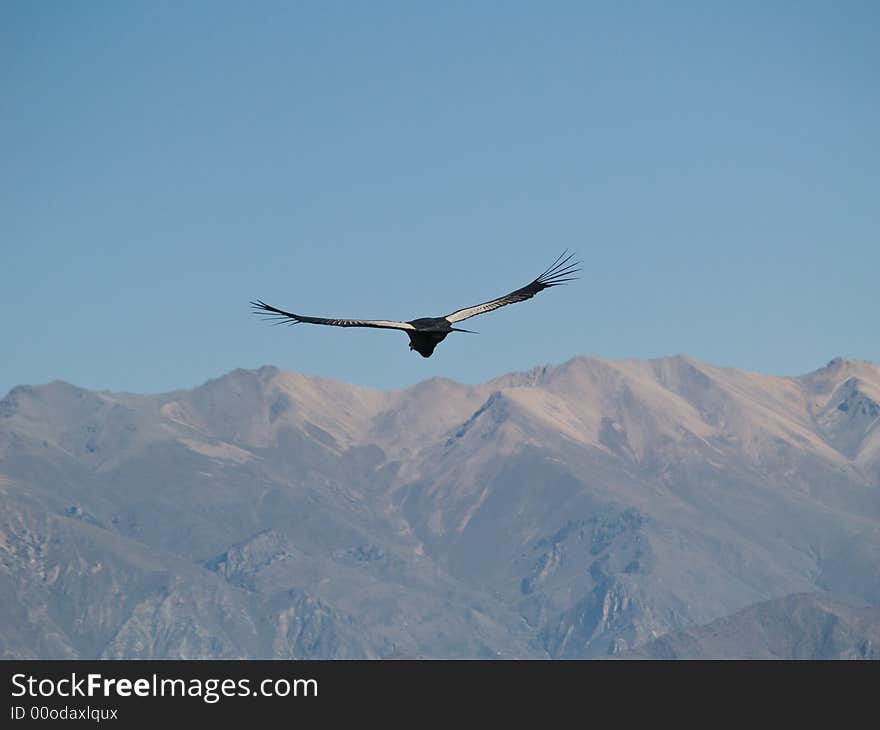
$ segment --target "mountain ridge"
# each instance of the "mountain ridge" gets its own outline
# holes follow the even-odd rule
[[[801,376],[772,376],[709,365],[689,357],[608,361],[583,355],[556,366],[540,366],[471,386],[436,377],[401,390],[383,391],[267,367],[234,370],[197,387],[152,395],[87,390],[62,382],[13,388],[0,402],[0,487],[5,504],[0,525],[0,589],[10,621],[0,636],[2,656],[265,656],[332,657],[426,656],[587,657],[626,654],[662,635],[715,621],[762,602],[805,593],[876,605],[880,598],[880,366],[840,358]],[[106,607],[102,618],[81,610],[92,603]]]

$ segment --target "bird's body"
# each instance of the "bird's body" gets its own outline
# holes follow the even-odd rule
[[[443,317],[421,318],[408,322],[415,327],[415,331],[408,332],[410,340],[410,349],[417,351],[425,358],[430,357],[437,345],[444,340],[450,332],[455,331],[450,322]]]
[[[573,275],[579,271],[577,262],[570,263],[574,255],[564,252],[552,266],[529,284],[501,297],[457,311],[442,317],[426,317],[405,321],[340,319],[312,317],[290,313],[276,308],[259,300],[251,303],[257,313],[266,314],[277,323],[295,324],[300,323],[321,324],[342,327],[362,327],[403,330],[410,337],[410,348],[426,358],[430,357],[437,345],[452,332],[471,332],[451,326],[456,322],[491,311],[499,307],[529,299],[542,290],[565,283],[574,279]]]

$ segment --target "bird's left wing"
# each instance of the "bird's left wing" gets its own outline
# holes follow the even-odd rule
[[[255,314],[265,314],[267,319],[274,320],[276,324],[287,324],[308,323],[344,327],[364,327],[392,329],[413,331],[416,327],[406,322],[382,320],[368,320],[312,317],[294,314],[276,308],[258,300],[251,303]]]
[[[458,322],[480,314],[488,312],[506,305],[527,300],[544,289],[559,285],[577,278],[572,275],[580,271],[580,262],[571,262],[575,254],[566,252],[562,253],[549,268],[529,284],[503,296],[486,302],[453,312],[444,318],[451,323]]]

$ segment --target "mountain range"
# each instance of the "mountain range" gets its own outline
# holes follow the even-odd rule
[[[382,391],[266,367],[231,372],[195,388],[156,395],[89,391],[64,382],[14,388],[0,402],[0,658],[880,658],[880,366],[838,358],[807,375],[784,377],[738,371],[678,356],[648,361],[579,358],[471,386],[436,378],[399,391]]]

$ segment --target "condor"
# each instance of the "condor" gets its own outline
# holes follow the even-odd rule
[[[543,290],[574,280],[579,270],[580,262],[572,261],[574,254],[567,251],[562,253],[548,269],[528,284],[505,295],[486,302],[455,311],[443,317],[427,317],[405,321],[323,318],[294,314],[277,308],[258,300],[251,303],[255,313],[268,315],[266,318],[278,324],[291,324],[306,323],[345,327],[363,327],[402,330],[410,337],[410,350],[414,350],[426,358],[432,355],[436,346],[451,332],[474,332],[452,326],[453,324],[507,305],[527,300]]]

